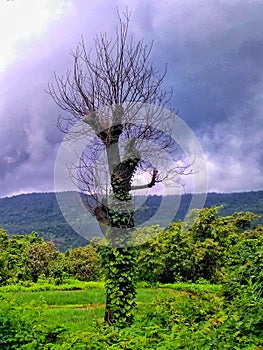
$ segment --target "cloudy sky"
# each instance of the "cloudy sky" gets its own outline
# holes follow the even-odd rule
[[[136,38],[144,37],[146,41],[155,40],[151,59],[159,69],[168,63],[168,70],[165,85],[173,87],[172,105],[195,134],[204,150],[208,173],[208,191],[228,192],[248,190],[263,190],[263,0],[168,0],[164,1],[144,0],[109,1],[105,0],[0,0],[0,41],[1,45],[0,64],[0,197],[26,192],[53,190],[54,166],[58,148],[63,136],[56,128],[57,116],[61,113],[50,97],[45,92],[48,82],[52,82],[55,71],[61,74],[72,67],[72,58],[69,53],[74,50],[83,34],[87,43],[91,45],[95,33],[104,32],[114,35],[116,20],[116,6],[123,10],[126,4],[133,13],[130,30]]]

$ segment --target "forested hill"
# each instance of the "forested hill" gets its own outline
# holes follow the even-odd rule
[[[87,240],[76,233],[67,223],[61,213],[56,200],[56,195],[53,193],[34,193],[32,194],[24,194],[7,198],[0,198],[0,225],[10,234],[26,234],[35,231],[48,240],[53,240],[58,248],[63,251],[69,248],[87,244]],[[224,194],[208,193],[206,200],[205,207],[210,207],[216,205],[223,205],[221,212],[222,215],[229,215],[239,211],[250,211],[261,216],[260,222],[263,223],[263,191],[253,192],[231,193]],[[168,197],[167,213],[168,217],[174,217],[174,221],[184,219],[192,197],[190,194],[186,194],[181,197],[173,196]],[[157,211],[160,206],[162,197],[156,195],[149,196],[145,204],[140,211],[137,212],[136,217],[137,222],[141,222],[143,219],[152,217]],[[64,193],[68,198],[68,208],[72,207],[70,193]],[[175,204],[180,202],[179,209],[175,211]],[[161,225],[165,222],[159,222]]]

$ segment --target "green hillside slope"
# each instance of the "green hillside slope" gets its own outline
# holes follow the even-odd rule
[[[87,244],[87,240],[75,232],[68,224],[61,213],[54,193],[34,193],[32,194],[24,194],[7,198],[0,198],[0,225],[10,234],[25,234],[36,231],[47,240],[53,240],[58,248],[63,251],[70,248]],[[260,222],[263,223],[263,191],[252,192],[230,193],[225,194],[209,193],[207,196],[205,206],[210,207],[216,205],[223,205],[221,212],[222,215],[230,215],[237,211],[250,211],[261,216]],[[166,205],[166,214],[168,218],[174,218],[175,221],[184,219],[188,209],[192,196],[188,193],[181,196],[169,196]],[[154,220],[154,215],[160,208],[162,197],[156,195],[149,196],[144,204],[136,214],[136,222],[140,223],[147,219],[149,224],[156,223]],[[70,192],[65,193],[68,210],[73,210],[72,197]],[[164,216],[158,223],[165,225],[167,220]],[[178,204],[178,210],[174,209]]]

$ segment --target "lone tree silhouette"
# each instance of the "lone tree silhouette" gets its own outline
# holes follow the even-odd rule
[[[59,117],[58,124],[59,129],[73,138],[88,138],[92,141],[80,157],[75,180],[80,190],[88,194],[89,208],[96,217],[105,236],[107,246],[104,250],[104,258],[107,271],[106,282],[106,299],[105,322],[122,327],[132,323],[136,304],[135,271],[135,259],[136,249],[133,242],[134,222],[134,209],[131,191],[153,187],[156,183],[171,179],[176,182],[176,175],[183,174],[187,167],[178,162],[175,167],[167,166],[167,158],[163,157],[164,151],[170,155],[179,154],[177,145],[172,139],[169,132],[174,124],[173,114],[164,109],[171,97],[171,92],[161,88],[166,74],[166,67],[163,73],[154,68],[149,59],[153,45],[146,45],[143,40],[136,41],[129,33],[130,13],[126,10],[122,15],[117,10],[118,20],[115,39],[110,39],[105,33],[95,37],[93,51],[88,51],[83,38],[73,53],[74,63],[72,71],[68,71],[65,76],[55,75],[55,81],[49,85],[49,93],[57,104],[66,112],[66,116]],[[72,133],[71,129],[77,122],[84,126]],[[139,177],[139,183],[135,181],[135,175]]]

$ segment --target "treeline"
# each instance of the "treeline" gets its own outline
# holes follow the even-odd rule
[[[134,237],[135,242],[138,246],[137,253],[137,270],[138,280],[150,283],[196,282],[222,283],[228,280],[230,274],[236,274],[235,279],[263,278],[263,225],[254,225],[259,216],[248,212],[240,212],[227,216],[220,215],[220,206],[191,211],[188,222],[173,222],[166,230],[157,225],[147,227],[137,230]],[[16,283],[36,282],[43,278],[58,284],[65,282],[69,278],[74,278],[84,281],[103,280],[104,276],[102,260],[104,247],[94,242],[82,247],[73,248],[63,253],[58,250],[52,241],[47,242],[35,232],[28,235],[15,235],[9,236],[4,229],[0,229],[0,285]]]
[[[263,285],[263,225],[252,225],[259,217],[251,212],[238,212],[228,216],[223,216],[219,215],[220,207],[216,206],[211,208],[207,208],[200,210],[193,210],[190,214],[189,223],[171,223],[168,229],[164,230],[157,226],[146,228],[139,233],[139,237],[145,234],[154,235],[154,239],[146,243],[139,248],[138,255],[138,269],[139,279],[150,282],[174,283],[175,282],[210,283],[221,284],[233,277],[232,272],[235,274],[234,279],[247,279],[256,277],[261,279],[261,285]],[[238,272],[240,267],[240,277]]]
[[[102,277],[101,259],[95,246],[89,245],[72,249],[64,253],[60,253],[52,241],[47,242],[35,232],[28,235],[15,235],[9,236],[4,229],[0,228],[0,285],[19,283],[23,283],[28,281],[37,282],[41,279],[59,284],[71,277],[84,281],[96,280]]]
[[[87,245],[89,242],[74,231],[65,220],[58,206],[55,193],[35,193],[19,195],[8,198],[0,198],[0,222],[3,227],[10,235],[17,234],[28,234],[36,229],[40,236],[45,238],[46,241],[52,240],[60,251],[66,251],[75,247]],[[219,212],[222,216],[231,215],[235,212],[246,211],[252,212],[260,216],[258,223],[263,223],[263,191],[248,192],[220,194],[216,193],[208,193],[206,200],[205,207],[210,208],[215,205],[223,205]],[[163,222],[161,217],[158,223],[162,226],[166,227],[166,223],[165,217],[173,218],[175,222],[184,219],[189,207],[192,198],[192,194],[185,194],[181,196],[167,196],[166,214]],[[153,195],[146,198],[145,202],[142,197],[136,197],[139,203],[145,203],[135,213],[136,222],[140,223],[145,220],[150,220],[148,225],[155,224],[151,219],[160,207],[162,196]],[[72,212],[73,217],[80,220],[77,210],[78,206],[75,205],[76,197],[74,192],[63,192],[64,209]],[[89,232],[92,232],[91,222],[89,224]],[[85,196],[82,196],[83,202],[85,205]],[[174,213],[174,208],[178,205],[178,209]],[[85,221],[84,225],[88,225]]]

